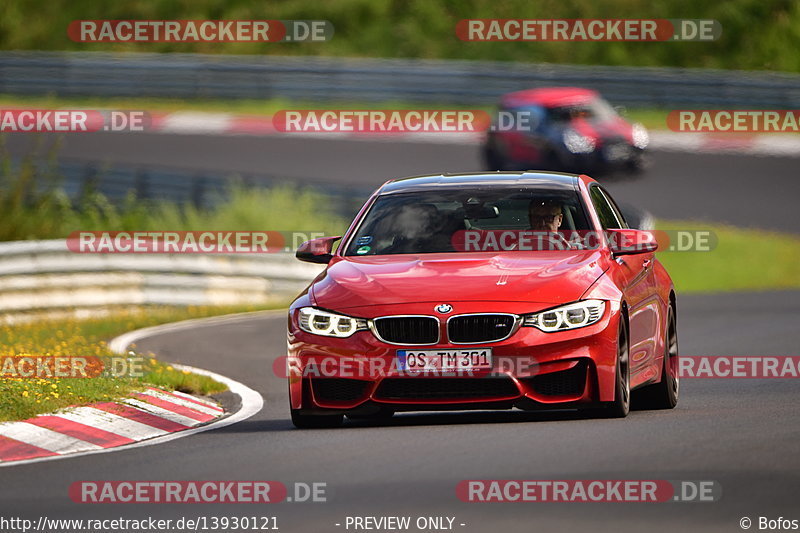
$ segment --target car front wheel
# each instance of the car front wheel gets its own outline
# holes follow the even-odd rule
[[[648,409],[652,410],[663,409],[672,409],[677,405],[680,386],[678,368],[678,346],[676,322],[674,309],[670,307],[668,313],[665,343],[665,351],[662,364],[662,377],[660,382],[637,390],[634,396],[634,404],[637,409]]]
[[[500,150],[495,141],[490,139],[486,143],[483,148],[483,159],[485,167],[489,170],[493,170],[501,171],[506,169],[507,165],[505,159],[501,153]]]
[[[628,415],[630,408],[630,394],[629,344],[628,339],[627,325],[621,317],[618,336],[616,366],[615,394],[614,401],[610,402],[603,408],[598,411],[598,415],[605,418],[623,418]]]

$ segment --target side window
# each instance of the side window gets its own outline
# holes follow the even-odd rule
[[[531,106],[524,110],[528,112],[528,128],[532,131],[539,132],[543,131],[546,124],[546,113],[545,109],[539,106]]]
[[[590,195],[592,202],[600,220],[603,229],[620,229],[622,225],[617,217],[614,209],[598,185],[590,188]]]
[[[616,203],[610,195],[605,189],[601,189],[604,196],[608,202],[612,209],[616,217],[620,224],[620,227],[625,229],[630,228],[622,213]]]

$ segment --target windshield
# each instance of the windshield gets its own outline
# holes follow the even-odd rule
[[[547,112],[550,120],[557,122],[566,122],[577,119],[582,119],[590,121],[604,122],[618,116],[616,112],[610,104],[601,98],[596,98],[584,103],[573,105],[549,108]]]
[[[488,188],[426,191],[392,194],[377,198],[345,250],[345,255],[383,255],[409,253],[415,254],[471,251],[458,244],[464,239],[464,233],[489,233],[508,230],[517,232],[564,233],[591,229],[577,191],[547,190],[520,187],[510,188]]]

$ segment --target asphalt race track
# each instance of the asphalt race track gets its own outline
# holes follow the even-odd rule
[[[468,532],[627,531],[740,531],[739,518],[750,517],[756,530],[758,517],[800,519],[800,455],[800,414],[796,407],[800,381],[789,379],[683,379],[680,404],[674,411],[634,412],[625,420],[588,420],[571,413],[536,414],[520,412],[399,414],[387,423],[348,422],[343,429],[294,431],[288,418],[285,380],[272,374],[272,361],[285,353],[285,316],[276,314],[158,335],[138,342],[138,349],[157,353],[163,359],[205,368],[234,378],[259,391],[267,402],[259,414],[238,424],[156,446],[0,469],[0,506],[6,516],[81,518],[277,515],[279,528],[286,533],[344,531],[345,516],[455,516],[455,530]],[[473,146],[270,138],[130,135],[123,145],[100,133],[93,147],[79,136],[70,137],[62,152],[73,158],[89,158],[94,150],[110,160],[186,167],[215,165],[244,172],[245,167],[356,185],[377,184],[388,177],[426,172],[471,170],[479,163]],[[610,187],[618,199],[648,209],[658,217],[708,219],[800,233],[795,205],[800,188],[793,174],[797,159],[655,153],[652,168],[641,178],[611,182]],[[800,299],[795,291],[720,295],[678,295],[678,324],[682,355],[800,355],[797,318],[800,314]],[[289,486],[295,482],[326,482],[328,503],[283,503],[272,506],[122,505],[83,505],[71,503],[66,491],[75,480],[278,480]],[[456,498],[455,485],[462,479],[631,479],[714,480],[722,486],[722,498],[716,503],[463,503]],[[19,139],[12,139],[12,150],[19,149]]]
[[[283,531],[334,531],[346,515],[454,515],[465,531],[621,531],[652,530],[733,531],[742,516],[790,516],[797,511],[800,459],[796,453],[800,427],[795,403],[799,389],[797,380],[684,380],[679,408],[670,412],[633,412],[627,419],[615,421],[583,419],[571,414],[532,414],[520,412],[398,415],[384,426],[349,422],[344,429],[303,431],[293,430],[286,414],[286,381],[273,375],[270,362],[283,353],[284,317],[277,315],[156,336],[138,343],[140,349],[154,351],[165,359],[195,365],[226,374],[257,389],[267,401],[263,411],[247,421],[158,446],[2,469],[1,505],[13,514],[92,518],[117,517],[253,514],[247,505],[221,507],[122,505],[75,505],[66,497],[69,484],[77,480],[270,479],[285,483],[321,481],[328,485],[329,503],[287,503],[258,507],[258,515],[276,515]],[[679,300],[679,329],[682,354],[797,354],[796,317],[800,309],[795,293],[780,292],[745,295],[687,296]],[[454,487],[460,479],[634,479],[715,480],[723,486],[722,500],[712,503],[583,503],[561,504],[523,503],[485,504],[459,502]]]

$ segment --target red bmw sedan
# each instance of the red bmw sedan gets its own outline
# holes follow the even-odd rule
[[[306,242],[297,250],[297,259],[328,265],[290,306],[288,325],[288,364],[291,419],[297,428],[338,426],[347,418],[387,417],[401,411],[486,409],[585,409],[606,417],[625,417],[631,407],[662,409],[675,407],[678,397],[676,298],[672,280],[654,254],[658,245],[648,232],[629,229],[616,204],[602,186],[588,176],[537,172],[509,172],[422,176],[388,181],[371,196],[343,237],[327,237]]]

